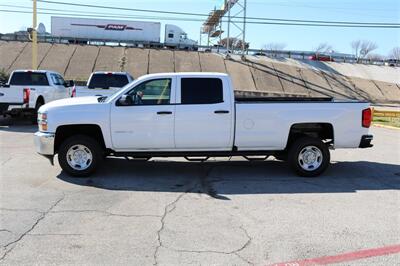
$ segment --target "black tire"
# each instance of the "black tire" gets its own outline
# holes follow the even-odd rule
[[[60,146],[58,152],[58,160],[61,167],[66,173],[72,176],[77,177],[86,177],[94,173],[100,164],[103,159],[104,152],[99,143],[94,139],[84,135],[76,135],[66,139]],[[69,163],[67,158],[69,149],[76,145],[82,145],[86,147],[90,152],[92,156],[91,162],[87,168],[82,170],[78,170],[71,167]]]
[[[314,177],[318,176],[324,172],[330,164],[330,154],[328,146],[319,139],[310,137],[301,137],[294,142],[290,147],[288,157],[288,161],[291,167],[299,176],[308,177]],[[305,165],[303,161],[298,158],[300,154],[306,146],[315,147],[320,150],[321,156],[319,161],[321,162],[317,168],[310,167],[307,171],[303,168],[301,162]]]
[[[31,120],[32,124],[36,125],[37,123],[37,114],[39,109],[43,104],[44,106],[44,100],[41,98],[39,98],[36,103],[35,106],[35,108],[32,114]]]

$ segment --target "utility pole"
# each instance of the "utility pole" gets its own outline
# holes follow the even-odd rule
[[[37,63],[37,54],[38,50],[37,43],[37,30],[36,32],[37,24],[37,1],[35,0],[33,0],[33,12],[32,31],[32,68],[33,70],[37,70],[38,66]]]
[[[227,45],[226,43],[227,49],[227,55],[229,55],[230,45],[230,32],[231,16],[231,0],[229,0],[227,1],[228,7],[228,17],[227,34]]]
[[[242,55],[246,54],[245,53],[246,47],[246,18],[247,4],[247,0],[244,0],[243,13],[244,14],[243,17],[243,25],[242,42]]]

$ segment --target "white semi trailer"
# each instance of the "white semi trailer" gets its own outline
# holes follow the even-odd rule
[[[155,22],[133,21],[119,20],[97,19],[66,17],[61,17],[51,16],[51,34],[55,37],[60,37],[74,41],[110,41],[140,44],[147,46],[159,46],[161,45],[173,48],[188,49],[197,49],[198,45],[196,41],[187,38],[187,34],[182,29],[175,25],[165,24],[165,34],[164,43],[161,42],[161,22]]]

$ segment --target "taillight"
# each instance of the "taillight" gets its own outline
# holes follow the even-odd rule
[[[371,124],[372,120],[372,112],[370,108],[369,108],[362,110],[362,127],[369,128]]]
[[[30,89],[28,88],[24,88],[23,91],[23,102],[24,104],[28,104],[29,103],[30,93]]]
[[[71,97],[76,97],[76,88],[74,85],[71,93]]]

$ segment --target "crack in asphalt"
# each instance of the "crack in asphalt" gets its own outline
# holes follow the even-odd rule
[[[155,251],[153,255],[154,261],[153,265],[158,265],[158,254],[160,247],[164,247],[161,238],[161,234],[164,229],[165,225],[165,220],[168,214],[169,214],[176,209],[176,205],[179,200],[186,194],[190,192],[194,189],[195,186],[191,188],[182,193],[173,201],[167,204],[164,208],[164,212],[162,216],[161,217],[161,226],[159,230],[157,232],[157,238],[158,244],[155,249]]]
[[[7,229],[0,229],[0,232],[4,232],[13,233],[9,230]]]
[[[36,209],[21,209],[5,208],[0,208],[0,211],[8,211],[23,212],[21,211],[30,212],[34,212],[42,214],[44,213],[43,211],[39,211]]]
[[[67,233],[63,233],[65,234],[59,233],[48,233],[44,234],[28,234],[26,235],[33,236],[81,236],[85,234],[81,234]]]
[[[173,201],[167,204],[164,208],[164,213],[161,217],[161,227],[157,232],[157,236],[158,244],[153,255],[154,261],[153,265],[158,265],[158,252],[161,247],[178,252],[204,253],[211,253],[229,255],[234,255],[249,265],[253,265],[255,264],[246,259],[238,253],[243,250],[251,243],[252,239],[245,228],[242,226],[239,227],[244,233],[247,239],[245,243],[238,249],[226,252],[222,251],[206,250],[191,250],[177,249],[170,247],[164,245],[161,239],[161,234],[165,227],[167,215],[172,213],[176,209],[176,205],[183,197],[183,196],[192,191],[196,188],[196,185],[182,193]],[[209,180],[212,172],[218,166],[213,166],[205,169],[205,174],[200,176],[199,184],[200,186],[200,192],[206,193],[206,194],[215,199],[230,199],[223,196],[217,194],[217,191],[210,185],[214,182]]]
[[[157,215],[143,214],[144,215],[138,214],[123,214],[113,213],[108,211],[98,210],[62,210],[58,211],[51,211],[51,213],[78,213],[93,212],[106,214],[108,216],[128,217],[158,217],[156,218],[162,217],[161,215]]]
[[[13,158],[11,157],[8,158],[0,164],[3,166]]]
[[[18,243],[20,241],[28,234],[45,218],[47,214],[63,200],[64,200],[65,196],[65,194],[63,194],[63,196],[50,206],[47,211],[41,213],[41,215],[29,229],[23,233],[15,240],[10,242],[3,246],[3,250],[4,248],[6,250],[2,257],[1,256],[0,261],[4,260],[9,253],[14,249],[16,245],[7,250],[7,249],[10,245]]]
[[[248,247],[248,246],[251,242],[252,241],[252,237],[248,234],[247,230],[242,226],[241,225],[240,228],[245,234],[247,238],[247,240],[242,247],[233,252],[233,253],[241,259],[248,263],[250,265],[255,265],[252,262],[242,257],[239,253],[241,251]]]
[[[172,247],[162,246],[163,247],[170,250],[177,252],[190,253],[200,253],[198,254],[205,253],[210,253],[228,255],[234,255],[246,263],[250,265],[254,265],[254,263],[244,258],[239,254],[237,253],[243,250],[251,243],[252,239],[246,230],[243,226],[238,227],[243,231],[246,236],[247,240],[246,241],[240,248],[230,251],[226,251],[206,250],[195,250],[177,249]]]

